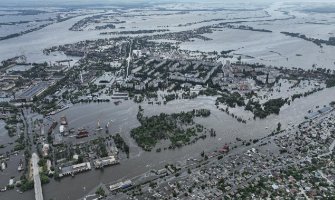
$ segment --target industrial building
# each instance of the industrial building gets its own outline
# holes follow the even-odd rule
[[[132,181],[130,180],[126,180],[128,181],[120,182],[119,182],[115,184],[109,186],[109,188],[112,192],[120,189],[126,189],[132,186]]]
[[[42,81],[32,86],[25,90],[20,94],[16,96],[16,100],[28,102],[33,100],[33,98],[42,94],[51,84],[48,82]]]

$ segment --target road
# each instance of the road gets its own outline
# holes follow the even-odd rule
[[[130,63],[132,59],[132,40],[130,43],[130,48],[129,55],[127,59],[128,63],[127,64],[126,74],[126,78],[128,78],[129,74],[129,71]]]
[[[40,179],[38,163],[39,158],[37,154],[35,153],[33,153],[32,156],[32,160],[33,174],[34,184],[35,196],[35,200],[43,200],[43,196],[41,183]]]

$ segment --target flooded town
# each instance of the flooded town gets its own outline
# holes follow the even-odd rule
[[[102,1],[98,3],[76,2],[51,2],[31,1],[36,7],[31,7],[29,0],[25,0],[21,5],[8,1],[0,11],[0,199],[171,199],[333,199],[335,194],[334,148],[335,144],[335,31],[335,5],[332,1],[318,3],[294,1],[221,2],[216,1],[205,4],[201,2],[126,2],[114,3]]]

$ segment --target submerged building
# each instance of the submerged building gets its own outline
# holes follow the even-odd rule
[[[61,177],[69,175],[74,175],[78,173],[86,171],[91,170],[91,163],[89,162],[85,162],[83,163],[82,163],[70,166],[64,167],[60,167],[60,171],[62,171],[59,173],[59,177]]]
[[[100,158],[93,161],[94,167],[96,168],[100,168],[111,165],[119,164],[119,161],[113,156],[107,156],[109,157]]]

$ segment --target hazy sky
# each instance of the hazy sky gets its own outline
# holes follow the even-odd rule
[[[0,0],[1,5],[2,4],[6,3],[11,4],[25,4],[23,3],[30,4],[81,4],[93,4],[98,3],[96,4],[105,3],[112,4],[117,3],[115,4],[124,3],[149,3],[147,2],[154,3],[159,3],[180,2],[202,2],[200,3],[215,2],[221,3],[228,2],[256,2],[254,3],[263,2],[268,2],[283,1],[281,0]]]
[[[38,5],[42,6],[53,5],[80,5],[91,4],[89,5],[96,4],[106,4],[110,5],[121,4],[147,3],[145,4],[152,3],[150,4],[159,3],[182,2],[186,2],[215,3],[226,3],[224,2],[231,3],[235,3],[239,2],[246,3],[265,3],[285,1],[292,2],[316,2],[314,3],[323,2],[334,2],[335,5],[335,0],[0,0],[0,6],[31,6]]]

